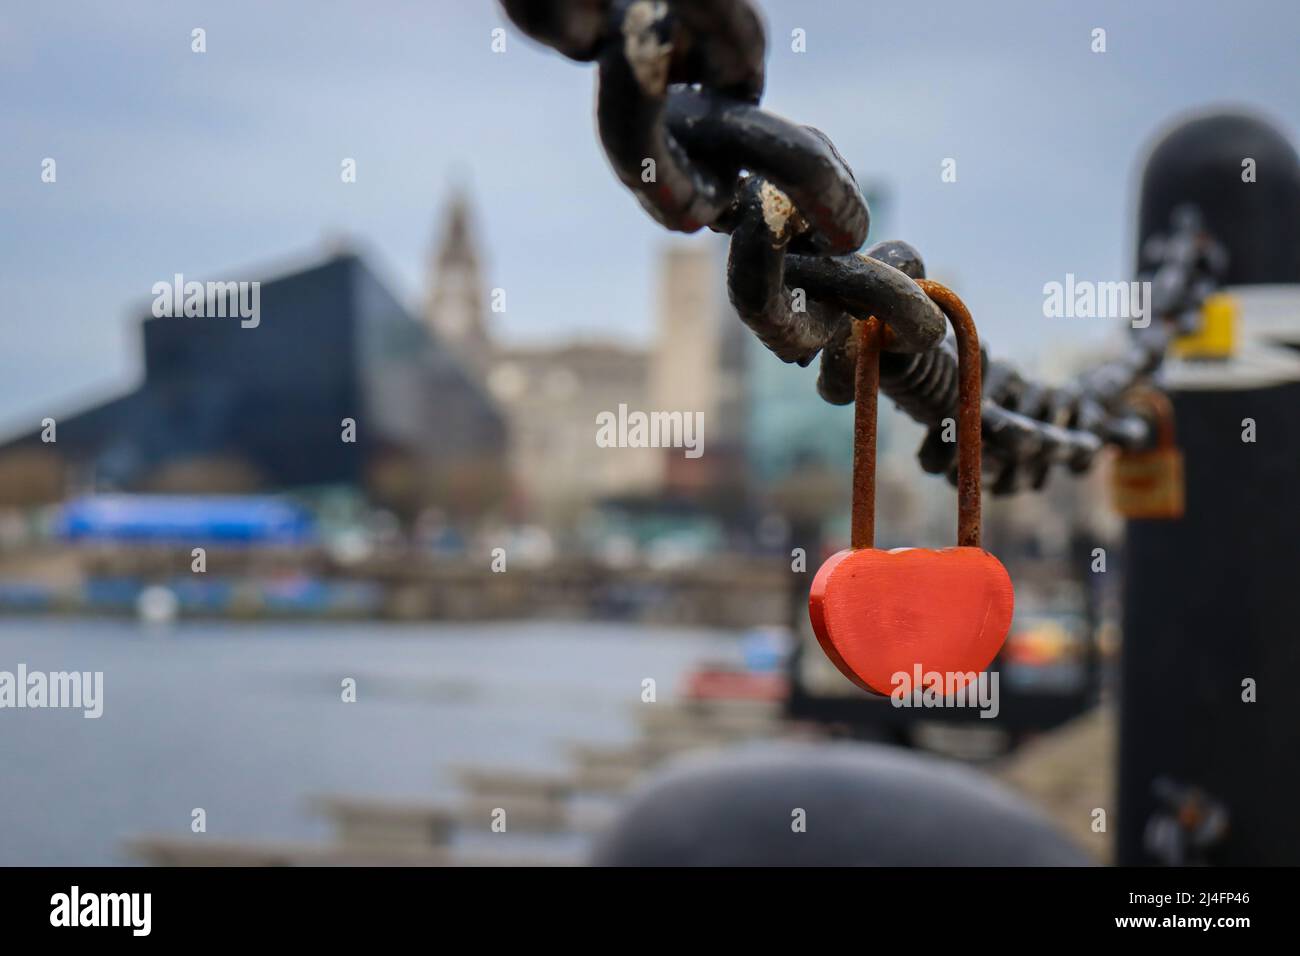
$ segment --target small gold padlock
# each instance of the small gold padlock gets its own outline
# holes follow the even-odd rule
[[[1165,393],[1141,388],[1128,396],[1135,405],[1144,406],[1154,420],[1157,431],[1157,447],[1138,451],[1122,451],[1116,459],[1112,472],[1113,505],[1121,515],[1130,519],[1175,519],[1183,517],[1185,507],[1183,457],[1175,443],[1173,406]]]

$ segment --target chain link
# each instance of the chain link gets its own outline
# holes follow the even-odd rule
[[[956,445],[945,438],[944,420],[956,417],[958,400],[957,357],[944,315],[917,282],[926,278],[921,254],[905,242],[887,240],[857,253],[867,237],[870,212],[848,165],[821,131],[792,123],[757,108],[764,86],[765,36],[761,18],[747,0],[500,0],[507,14],[526,34],[573,59],[599,63],[597,119],[603,147],[617,175],[655,219],[671,231],[693,232],[704,227],[731,235],[727,272],[728,295],[739,316],[767,348],[783,361],[807,365],[820,354],[819,394],[831,404],[853,403],[857,342],[852,319],[878,318],[886,328],[879,387],[903,412],[930,428],[917,456],[924,471],[956,477]],[[984,356],[982,415],[985,479],[995,495],[1044,486],[1054,464],[1085,472],[1105,445],[1134,448],[1152,443],[1154,423],[1124,400],[1127,392],[1157,371],[1172,335],[1194,326],[1199,308],[1226,270],[1226,253],[1206,232],[1195,209],[1177,210],[1168,234],[1150,239],[1141,251],[1140,280],[1151,282],[1151,324],[1135,334],[1125,355],[1084,372],[1070,385],[1054,388],[1023,379],[1010,364]]]

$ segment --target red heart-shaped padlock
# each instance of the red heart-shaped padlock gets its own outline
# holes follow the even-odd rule
[[[876,412],[882,330],[875,316],[858,323],[852,528],[852,549],[835,554],[817,571],[810,593],[809,608],[813,630],[825,653],[845,676],[864,689],[888,696],[897,685],[896,674],[913,683],[918,667],[924,682],[937,673],[946,689],[960,690],[993,661],[1010,630],[1015,596],[1009,574],[996,557],[980,548],[981,404],[981,364],[978,336],[969,313],[959,298],[940,284],[922,279],[917,284],[935,301],[953,324],[958,353],[958,547],[940,550],[906,548],[889,551],[874,548]]]
[[[910,683],[918,666],[922,673],[940,672],[956,691],[992,662],[1009,632],[1014,608],[1013,590],[1009,575],[997,558],[980,548],[961,547],[938,550],[908,548],[888,551],[873,548],[841,551],[827,560],[814,577],[808,604],[814,632],[825,653],[845,676],[862,688],[887,696],[898,684],[894,675],[903,674]]]

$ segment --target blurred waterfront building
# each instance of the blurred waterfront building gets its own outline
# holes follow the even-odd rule
[[[431,260],[430,278],[423,318],[432,334],[457,354],[466,366],[483,371],[489,361],[490,337],[487,324],[478,248],[473,236],[468,197],[462,190],[453,195],[443,219],[441,234]]]
[[[703,455],[688,459],[678,448],[663,451],[663,483],[667,492],[714,501],[739,502],[747,496],[745,448],[749,423],[746,406],[747,346],[752,335],[744,328],[727,299],[725,285],[725,242],[711,237],[669,244],[661,254],[655,340],[650,360],[650,407],[654,410],[699,415],[703,426]]]
[[[552,526],[569,525],[594,503],[610,497],[651,494],[660,489],[662,470],[659,448],[604,448],[597,446],[597,416],[606,411],[616,414],[620,403],[643,409],[647,392],[647,363],[644,351],[610,344],[578,342],[547,347],[493,349],[487,385],[508,416],[510,428],[509,452],[516,516],[526,516]]]
[[[441,216],[429,275],[424,320],[427,327],[479,377],[506,419],[510,517],[516,521],[537,521],[553,528],[571,525],[588,507],[606,497],[654,492],[661,484],[661,463],[656,449],[602,448],[597,445],[597,415],[606,410],[616,413],[620,402],[634,409],[645,408],[647,389],[647,358],[644,350],[609,343],[579,342],[522,346],[505,344],[491,327],[479,242],[473,230],[469,199],[463,192],[455,192]]]
[[[505,426],[495,406],[473,375],[401,306],[356,254],[345,252],[261,283],[257,324],[243,327],[239,317],[215,317],[211,299],[203,317],[147,317],[142,323],[145,379],[135,391],[75,414],[54,416],[53,442],[42,425],[0,447],[0,501],[21,506],[61,500],[74,492],[115,490],[194,493],[348,489],[407,518],[428,506],[439,506],[467,519],[494,506],[504,491]]]
[[[703,240],[671,244],[662,252],[654,343],[650,349],[592,340],[526,346],[508,345],[493,334],[468,200],[457,192],[442,215],[429,277],[425,323],[482,374],[485,384],[507,418],[513,519],[539,521],[551,527],[569,527],[590,509],[610,502],[635,503],[641,512],[663,497],[688,499],[707,508],[744,499],[735,492],[744,485],[743,441],[747,424],[743,383],[745,333],[725,300],[723,246]],[[621,406],[629,413],[677,412],[700,416],[703,426],[703,455],[688,458],[681,448],[602,447],[597,443],[598,415],[619,415]]]

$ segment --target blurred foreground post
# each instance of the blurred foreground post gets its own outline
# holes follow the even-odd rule
[[[1119,771],[1119,864],[1293,864],[1300,856],[1300,819],[1293,807],[1300,784],[1300,729],[1291,682],[1300,671],[1300,295],[1300,173],[1291,144],[1264,123],[1241,116],[1213,116],[1182,125],[1154,149],[1145,173],[1139,227],[1143,241],[1183,202],[1196,206],[1211,234],[1226,244],[1232,259],[1226,292],[1241,310],[1235,352],[1227,358],[1169,363],[1165,384],[1175,407],[1177,438],[1185,458],[1186,514],[1181,520],[1133,520],[1128,523],[1125,566]],[[1255,160],[1257,181],[1243,180],[1243,156]]]

